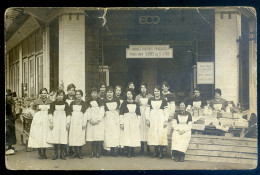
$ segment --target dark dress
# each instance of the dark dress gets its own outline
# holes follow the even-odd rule
[[[14,103],[12,100],[6,100],[6,145],[9,146],[16,144],[17,140],[16,141],[15,125],[15,121],[13,113]]]

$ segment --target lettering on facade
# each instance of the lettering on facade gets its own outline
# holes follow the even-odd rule
[[[126,48],[126,58],[173,58],[173,49],[168,46],[170,45],[129,45],[129,48]]]
[[[214,62],[197,62],[197,84],[214,84]]]
[[[160,21],[160,17],[158,16],[140,16],[139,19],[139,23],[142,24],[158,24]]]

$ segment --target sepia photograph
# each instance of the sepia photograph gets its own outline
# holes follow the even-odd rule
[[[6,9],[4,17],[5,53],[5,165],[8,170],[249,170],[257,168],[258,162],[257,71],[257,13],[255,7],[237,6],[219,6],[217,7],[112,7],[108,8],[94,7],[11,7]]]

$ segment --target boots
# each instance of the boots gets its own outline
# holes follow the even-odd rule
[[[144,151],[144,142],[141,142],[141,147],[140,154],[143,155]]]
[[[79,156],[79,148],[76,146],[74,146],[74,151],[75,151],[72,156],[72,158],[80,157]]]
[[[82,152],[82,146],[80,146],[78,147],[79,153],[79,157],[78,155],[79,159],[83,159]]]
[[[131,147],[131,155],[132,157],[136,157],[136,155],[134,151],[134,147]]]
[[[46,152],[46,148],[43,148],[42,151],[42,155],[43,159],[47,159]]]
[[[186,153],[180,152],[180,157],[179,161],[182,162],[184,162],[185,154]]]
[[[89,157],[92,158],[94,157],[95,153],[95,148],[96,144],[94,140],[91,144],[91,153]]]
[[[96,143],[96,158],[100,158],[101,144],[101,142],[99,141],[97,142]]]
[[[60,147],[61,149],[60,153],[60,157],[62,160],[66,160],[65,149],[66,151],[66,145],[62,145],[61,143]]]
[[[155,153],[150,157],[153,158],[158,157],[158,146],[155,146]]]
[[[159,146],[159,154],[158,159],[162,159],[163,155],[162,157],[163,147],[164,146]]]
[[[58,145],[56,144],[54,144],[54,155],[52,159],[52,160],[56,160],[58,157]]]
[[[74,147],[73,146],[69,146],[69,155],[71,158],[73,156],[75,152],[73,150]],[[64,151],[66,154],[67,156],[67,148],[68,146],[65,146],[65,150]]]
[[[41,148],[38,148],[38,159],[42,160],[43,158]]]

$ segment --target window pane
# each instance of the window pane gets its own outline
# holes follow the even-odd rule
[[[43,40],[42,31],[40,30],[39,29],[36,33],[36,39],[35,46],[36,52],[42,50],[43,48]]]
[[[22,56],[25,57],[28,53],[28,39],[25,39],[22,43]]]
[[[34,59],[30,59],[30,63],[29,61],[30,65],[30,79],[29,77],[30,81],[29,85],[30,87],[29,86],[30,92],[30,97],[33,98],[34,98],[35,91],[34,88],[35,90],[34,81],[35,83],[34,76],[34,67],[35,69],[34,63]]]
[[[35,34],[32,34],[29,38],[29,54],[32,54],[35,50]]]
[[[19,94],[19,61],[16,65],[16,91],[18,97]]]
[[[41,55],[42,56],[38,56],[37,59],[37,77],[38,75],[37,79],[38,91],[42,88],[43,88],[43,56]]]

